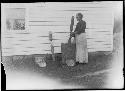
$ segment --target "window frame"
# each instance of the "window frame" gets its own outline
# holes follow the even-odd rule
[[[28,14],[29,8],[25,5],[27,4],[19,3],[16,4],[12,3],[5,3],[7,4],[2,3],[1,6],[2,6],[1,10],[2,8],[2,15],[1,13],[2,17],[1,15],[2,21],[2,30],[7,33],[17,33],[15,32],[23,33],[28,32],[29,27],[28,24],[28,17],[29,19]],[[15,30],[11,29],[13,30],[8,30],[6,24],[6,13],[5,9],[8,8],[14,8],[12,9],[16,8],[14,9],[19,8],[25,9],[25,29],[24,30],[18,29],[20,30]]]

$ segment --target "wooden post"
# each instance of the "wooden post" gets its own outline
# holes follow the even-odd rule
[[[52,36],[52,32],[50,30],[49,32],[49,37],[51,50],[52,56],[53,61],[55,61],[54,48],[52,41],[53,40]]]
[[[70,31],[70,35],[73,30],[74,20],[74,16],[72,16],[71,18]],[[72,39],[71,35],[68,42],[71,43],[71,37]]]

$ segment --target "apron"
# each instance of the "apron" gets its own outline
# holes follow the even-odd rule
[[[76,44],[76,62],[83,63],[88,63],[88,53],[87,44],[86,33],[82,33],[80,34],[76,34],[75,40]]]

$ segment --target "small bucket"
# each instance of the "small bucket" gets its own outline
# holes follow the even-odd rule
[[[35,62],[41,67],[46,67],[46,64],[45,57],[35,57]]]

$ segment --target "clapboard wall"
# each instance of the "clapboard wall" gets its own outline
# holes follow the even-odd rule
[[[45,2],[47,3],[40,3],[20,4],[2,4],[3,11],[2,16],[4,16],[4,8],[8,7],[25,8],[26,10],[26,30],[22,30],[17,31],[11,30],[9,31],[5,29],[5,17],[2,18],[3,23],[2,21],[3,26],[2,31],[2,54],[3,56],[16,55],[22,55],[37,54],[41,54],[50,53],[50,46],[48,37],[49,31],[52,31],[54,40],[53,39],[53,43],[55,47],[55,53],[60,53],[61,51],[61,43],[66,43],[68,38],[69,38],[69,33],[70,29],[69,28],[72,15],[74,15],[79,12],[83,13],[84,17],[83,20],[85,20],[87,24],[86,32],[87,38],[87,42],[88,50],[89,52],[102,51],[112,51],[113,47],[113,26],[114,22],[113,11],[111,6],[112,2],[84,2],[75,3],[77,2],[70,3],[72,2],[63,3],[65,2],[59,3],[51,3]],[[75,23],[74,28],[75,28],[77,22],[75,19]]]

